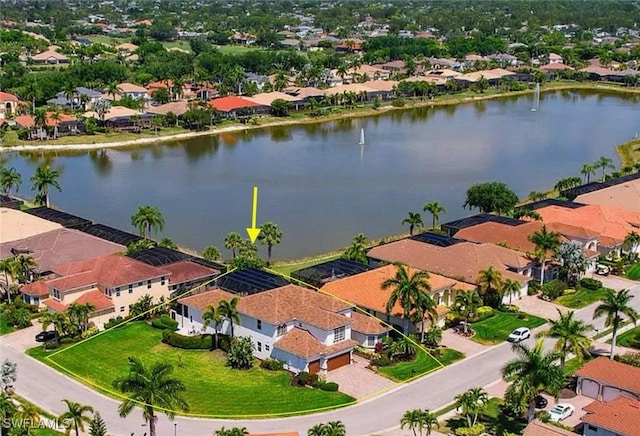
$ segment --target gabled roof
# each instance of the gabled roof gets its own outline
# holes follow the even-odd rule
[[[65,312],[71,304],[90,304],[94,307],[96,312],[104,311],[114,307],[113,302],[108,298],[98,289],[94,289],[81,295],[81,296],[67,304],[57,301],[51,298],[44,300],[43,304],[57,312]]]
[[[273,345],[273,347],[306,359],[334,354],[341,351],[350,349],[358,343],[351,339],[339,342],[331,346],[327,346],[318,341],[311,333],[295,326]]]
[[[178,302],[202,312],[210,305],[217,307],[222,299],[227,301],[238,296],[220,289],[214,289],[212,290],[195,294],[179,299]]]
[[[606,357],[598,357],[584,365],[575,372],[575,375],[597,381],[601,383],[623,389],[640,396],[640,368],[639,368],[612,360]]]
[[[69,58],[63,54],[59,53],[53,49],[50,48],[50,49],[32,56],[33,61],[34,60],[47,60],[52,58],[58,60],[68,60]]]
[[[378,319],[370,315],[366,315],[355,310],[351,314],[352,322],[351,329],[356,332],[360,333],[364,335],[379,335],[387,332],[391,329],[382,324]]]
[[[582,409],[588,413],[581,418],[582,422],[590,424],[607,430],[620,436],[640,436],[640,401],[622,396],[621,396],[608,403],[597,401],[591,403]]]
[[[177,284],[214,276],[220,273],[215,269],[206,267],[190,261],[183,261],[181,262],[165,265],[161,268],[170,273],[169,280],[171,284]]]
[[[20,292],[27,295],[34,296],[49,296],[49,288],[43,280],[38,280],[40,281],[33,282],[25,285],[20,288]]]
[[[16,102],[20,101],[19,99],[16,95],[2,91],[0,91],[0,102]]]

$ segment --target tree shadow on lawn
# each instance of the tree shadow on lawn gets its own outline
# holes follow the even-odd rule
[[[520,434],[527,425],[526,419],[514,417],[504,410],[504,406],[496,403],[488,403],[486,412],[478,416],[478,422],[486,425],[486,432],[493,435],[500,436],[507,432],[511,433]],[[458,416],[447,420],[447,427],[453,431],[458,428],[467,426],[467,421],[463,416]]]

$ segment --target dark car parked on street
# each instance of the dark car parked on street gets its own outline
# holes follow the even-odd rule
[[[57,339],[59,334],[55,331],[42,331],[36,335],[35,340],[38,342],[46,342]]]

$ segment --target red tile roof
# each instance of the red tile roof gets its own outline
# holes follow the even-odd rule
[[[0,92],[0,102],[10,102],[8,101],[16,102],[20,101],[18,97],[16,95],[9,93],[1,91]]]
[[[27,295],[34,296],[42,296],[49,295],[49,288],[42,279],[41,280],[25,285],[20,288],[20,292]]]
[[[622,396],[621,396],[608,403],[597,401],[591,403],[582,409],[588,413],[581,418],[583,422],[602,428],[621,436],[640,436],[640,401]]]
[[[104,295],[99,289],[94,289],[84,293],[81,296],[67,304],[57,301],[51,298],[44,300],[43,303],[48,307],[58,312],[65,312],[71,304],[90,304],[94,307],[96,312],[104,311],[113,308],[114,306],[111,300]]]
[[[317,356],[330,355],[340,351],[350,349],[358,343],[353,340],[346,340],[330,346],[327,346],[319,342],[312,334],[305,330],[295,327],[284,335],[283,337],[274,344],[274,348],[277,348],[294,355],[307,359]]]
[[[209,101],[207,105],[214,108],[219,111],[225,112],[229,112],[235,110],[243,108],[256,107],[260,105],[249,100],[240,97],[234,96],[227,96],[225,97],[217,98]]]
[[[536,419],[530,423],[523,431],[522,436],[576,436],[576,433],[568,431],[553,425],[544,423]]]
[[[210,305],[217,307],[221,300],[229,300],[238,296],[220,289],[215,289],[208,291],[199,293],[178,299],[178,302],[182,304],[203,312]]]
[[[567,65],[560,63],[553,63],[551,64],[544,65],[539,68],[539,69],[544,71],[559,70],[573,70],[575,69]]]
[[[361,333],[367,335],[379,335],[387,332],[391,329],[382,324],[378,319],[370,315],[364,314],[354,310],[351,314],[352,323],[351,327],[353,331]]]
[[[169,272],[171,274],[169,280],[171,284],[175,284],[182,283],[202,278],[219,274],[219,271],[215,269],[206,267],[190,261],[185,261],[162,266],[162,269]]]
[[[51,127],[55,127],[56,124],[67,122],[72,122],[78,120],[74,116],[62,113],[59,113],[60,119],[56,121],[52,117],[54,113],[52,112],[47,112],[46,126]],[[17,124],[24,128],[30,128],[35,126],[34,116],[28,115],[23,115],[15,118]]]
[[[612,360],[606,357],[599,357],[587,363],[575,372],[577,376],[590,379],[640,395],[640,369],[629,365]]]

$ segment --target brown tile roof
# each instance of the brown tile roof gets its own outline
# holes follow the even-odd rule
[[[536,419],[527,425],[522,434],[522,436],[575,436],[576,433],[563,429],[553,425],[544,423]]]
[[[57,301],[51,298],[44,300],[43,304],[57,312],[65,312],[71,304],[90,304],[94,306],[96,312],[104,311],[113,308],[114,306],[111,300],[104,295],[99,289],[94,289],[84,293],[81,296],[67,304]]]
[[[636,212],[640,212],[640,179],[631,181],[616,185],[603,189],[578,196],[574,201],[586,204],[596,204],[614,206],[631,210]]]
[[[335,280],[324,285],[321,290],[361,307],[374,310],[381,313],[386,313],[386,305],[392,292],[391,288],[383,290],[382,283],[386,280],[395,277],[396,271],[395,265],[386,265],[378,268],[348,277]],[[429,274],[429,282],[433,292],[453,288],[474,289],[475,286],[459,282],[453,279],[434,274]],[[403,309],[398,301],[391,314],[402,317]],[[408,271],[411,276],[420,270],[409,268]]]
[[[126,82],[124,82],[117,85],[117,86],[119,93],[147,93],[147,89],[141,86],[134,84]]]
[[[186,305],[202,312],[210,305],[217,307],[221,300],[229,300],[238,296],[221,289],[214,289],[212,290],[195,294],[187,297],[181,298],[177,301],[180,303]]]
[[[56,120],[53,118],[55,112],[47,112],[45,122],[48,127],[54,127],[63,123],[67,123],[77,121],[76,117],[68,114],[60,113],[58,115],[60,119]],[[31,115],[22,115],[15,118],[15,122],[22,128],[31,128],[35,126],[35,118]]]
[[[326,346],[318,341],[312,334],[305,330],[295,327],[284,335],[283,337],[274,344],[274,348],[277,348],[294,355],[307,359],[317,356],[328,355],[344,350],[350,349],[358,343],[353,340],[345,340],[331,346]]]
[[[379,335],[388,332],[390,329],[383,324],[373,316],[364,314],[354,310],[351,314],[352,323],[351,328],[353,331],[367,335]]]
[[[169,271],[120,255],[111,254],[57,266],[54,271],[62,277],[46,281],[50,287],[55,287],[63,291],[93,284],[108,287],[120,286],[170,275]]]
[[[122,245],[107,241],[74,229],[61,228],[19,240],[0,244],[0,258],[5,258],[11,256],[11,248],[32,250],[31,256],[36,260],[38,270],[42,272],[53,270],[59,265],[104,255],[123,251],[127,248]]]
[[[16,241],[58,229],[62,229],[61,225],[26,213],[21,211],[8,208],[0,208],[0,233],[2,241],[0,247],[4,247],[7,242]],[[8,251],[0,250],[0,258],[5,258],[12,254]]]
[[[162,266],[162,269],[170,273],[169,280],[171,284],[176,284],[186,282],[219,274],[219,271],[215,269],[206,267],[202,265],[189,261],[184,261]]]
[[[20,292],[27,295],[34,296],[49,296],[49,288],[43,280],[40,280],[35,282],[25,285],[20,288]]]
[[[147,109],[146,112],[154,114],[166,115],[170,112],[177,116],[183,115],[185,113],[189,110],[189,106],[187,101],[183,100],[177,100],[179,101],[171,102],[157,106],[153,106]]]
[[[640,395],[640,369],[629,365],[612,360],[606,357],[599,357],[583,365],[574,373],[578,376],[590,379]]]
[[[470,242],[458,243],[448,247],[441,247],[409,239],[398,241],[375,247],[368,251],[368,257],[389,262],[400,262],[415,268],[435,273],[474,284],[480,271],[492,266],[501,272],[502,276],[522,283],[531,279],[506,269],[509,267],[523,268],[531,264],[531,260],[516,251],[495,245],[484,243],[478,244]]]
[[[351,307],[349,305],[329,296],[295,285],[287,285],[282,287],[244,297],[238,302],[238,310],[243,313],[254,318],[262,320],[275,325],[294,320],[298,320],[313,326],[326,330],[349,324],[350,320],[346,316],[336,313]]]
[[[621,396],[608,403],[597,401],[591,403],[582,409],[588,413],[581,418],[583,422],[602,428],[621,436],[640,436],[640,401],[622,396]]]

